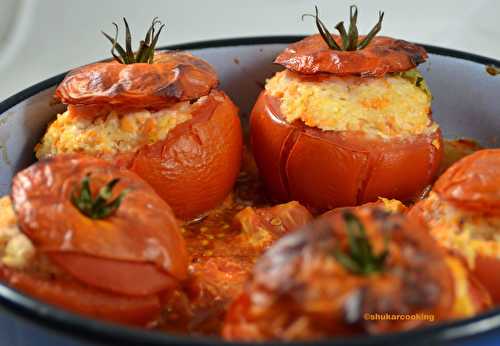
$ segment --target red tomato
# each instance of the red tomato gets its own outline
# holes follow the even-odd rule
[[[251,278],[240,295],[233,301],[226,315],[223,331],[225,339],[236,341],[316,340],[322,338],[363,333],[378,334],[413,329],[436,321],[467,317],[491,306],[488,294],[471,280],[468,272],[459,259],[450,260],[449,255],[438,246],[422,225],[398,213],[390,213],[377,207],[365,206],[328,212],[310,226],[287,235],[272,246],[256,263]],[[360,257],[341,260],[334,254],[342,250],[345,255],[354,251],[343,215],[347,211],[356,216],[363,225],[371,250],[364,246],[364,258],[387,251],[387,256],[378,270],[365,274],[353,271],[346,263],[356,264]],[[433,315],[434,321],[419,319],[382,320],[367,320],[366,315],[376,313],[382,315],[386,313],[399,315],[418,314]],[[465,289],[457,294],[456,286]]]
[[[84,105],[106,105],[132,107],[144,109],[152,107],[159,108],[164,107],[176,102],[186,100],[192,100],[208,94],[211,89],[217,86],[218,80],[215,70],[205,61],[186,52],[172,51],[155,53],[154,64],[142,63],[122,64],[115,61],[103,62],[83,66],[70,72],[56,89],[55,97],[67,104]]]
[[[177,285],[177,280],[157,268],[152,264],[121,261],[100,258],[72,253],[57,252],[47,253],[52,261],[67,272],[86,284],[95,287],[111,292],[134,296],[144,296],[153,294],[173,288]]]
[[[500,261],[496,259],[488,258],[479,255],[476,259],[476,268],[472,270],[472,274],[469,280],[469,290],[472,302],[476,306],[482,311],[492,307],[492,302],[500,302],[500,281],[495,274],[500,270]],[[488,283],[489,280],[489,287],[486,287],[483,283]],[[491,279],[493,275],[494,279]]]
[[[119,322],[144,325],[158,318],[161,308],[159,296],[169,295],[187,276],[187,253],[178,223],[169,207],[154,191],[151,187],[134,173],[102,160],[82,155],[64,155],[39,162],[20,172],[13,178],[12,201],[19,227],[31,240],[35,246],[38,254],[23,272],[4,268],[4,280],[15,287],[47,302],[87,315]],[[91,193],[94,197],[99,189],[113,179],[119,179],[112,191],[111,198],[115,198],[125,189],[129,189],[118,208],[111,214],[103,218],[94,219],[86,215],[73,204],[72,197],[81,194],[83,177],[89,177]],[[47,266],[56,269],[54,274],[47,275],[43,269]]]
[[[379,197],[393,198],[401,200],[413,199],[432,181],[439,167],[442,155],[442,142],[440,130],[428,135],[417,135],[412,141],[394,140],[386,141],[368,138],[356,132],[352,132],[345,134],[308,127],[299,123],[288,124],[279,110],[279,99],[270,96],[264,91],[260,96],[252,112],[250,121],[252,148],[260,173],[271,196],[279,200],[297,200],[308,207],[321,211],[343,206],[351,206],[374,201]]]
[[[173,51],[156,53],[154,63],[119,64],[115,61],[92,64],[71,71],[56,90],[55,96],[68,105],[75,117],[95,117],[108,114],[112,110],[119,113],[136,109],[160,109],[181,101],[194,101],[206,96],[204,101],[196,104],[191,120],[179,125],[168,134],[166,138],[155,143],[143,146],[134,152],[123,153],[110,157],[105,153],[98,155],[111,161],[119,166],[126,167],[137,173],[152,186],[156,191],[172,208],[176,216],[183,219],[190,219],[219,205],[230,191],[239,172],[242,153],[242,132],[237,108],[226,94],[217,90],[218,80],[216,72],[207,62],[186,52]]]
[[[427,59],[427,54],[424,48],[406,41],[382,36],[374,37],[368,46],[363,49],[354,51],[342,51],[330,49],[321,36],[316,34],[290,45],[274,61],[290,70],[305,74],[332,73],[339,75],[354,74],[365,76],[374,76],[379,77],[390,72],[400,72],[410,70]],[[332,35],[339,44],[341,39],[338,35]],[[365,36],[360,36],[361,41]]]
[[[433,189],[445,200],[449,201],[461,208],[473,210],[480,212],[500,215],[500,149],[488,149],[478,151],[462,159],[453,165],[439,178]]]
[[[122,169],[102,160],[82,155],[63,155],[47,160],[41,161],[18,173],[13,179],[12,194],[13,207],[17,214],[20,228],[35,244],[38,250],[49,252],[75,253],[105,259],[153,264],[160,270],[165,272],[166,280],[170,280],[169,274],[180,281],[187,277],[187,254],[183,238],[176,220],[170,208],[154,191],[149,185],[132,172]],[[91,187],[95,195],[100,188],[113,179],[120,179],[113,191],[115,197],[125,189],[129,189],[119,208],[111,216],[101,219],[91,219],[85,215],[72,204],[71,197],[81,186],[81,180],[88,175],[91,177]],[[129,281],[136,280],[130,276]]]
[[[164,140],[142,147],[125,166],[135,172],[150,184],[155,190],[172,208],[176,216],[183,219],[190,219],[220,204],[231,190],[239,172],[243,148],[242,132],[237,108],[232,102],[227,95],[220,91],[212,91],[204,102],[194,111],[192,120],[178,126],[170,132]]]
[[[461,159],[452,165],[436,182],[433,188],[437,200],[433,201],[425,200],[419,202],[411,209],[409,215],[423,224],[427,224],[432,229],[433,225],[446,219],[438,207],[453,207],[457,217],[451,220],[457,220],[455,224],[450,224],[449,232],[455,232],[462,227],[459,223],[465,223],[470,218],[474,222],[479,219],[484,220],[500,218],[500,149],[487,149],[478,151]],[[486,287],[496,304],[500,304],[500,279],[497,274],[500,269],[500,260],[494,255],[488,255],[498,250],[498,241],[488,236],[481,239],[482,235],[479,228],[477,237],[471,232],[471,236],[475,238],[475,242],[481,241],[481,247],[475,252],[474,264],[470,269],[480,282]],[[467,257],[465,253],[459,249],[451,249],[463,257]],[[446,232],[448,228],[442,225],[437,229],[441,232]],[[445,238],[452,238],[454,234],[448,234]]]
[[[119,295],[94,289],[88,286],[84,286],[77,282],[72,281],[54,280],[38,277],[21,272],[10,270],[3,265],[0,270],[2,279],[12,286],[19,290],[45,302],[51,304],[91,317],[125,324],[145,326],[159,317],[161,310],[160,299],[155,295],[140,297],[134,297]]]

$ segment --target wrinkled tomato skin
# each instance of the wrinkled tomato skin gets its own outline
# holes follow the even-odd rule
[[[126,107],[139,109],[150,108],[158,109],[172,104],[179,101],[194,100],[207,94],[218,85],[218,77],[212,66],[205,61],[186,52],[180,51],[155,52],[154,63],[121,64],[116,61],[101,62],[80,67],[69,72],[57,88],[55,92],[55,97],[64,103],[74,105],[103,105],[118,108]]]
[[[179,125],[169,133],[165,139],[139,149],[130,162],[126,159],[118,158],[117,163],[126,165],[150,184],[155,190],[172,208],[176,216],[182,219],[190,219],[218,205],[227,195],[231,190],[239,172],[243,148],[242,131],[237,108],[226,94],[220,91],[212,91],[207,100],[194,112],[192,120]]]
[[[323,211],[339,207],[356,205],[374,201],[379,197],[412,200],[433,180],[442,157],[442,138],[439,130],[429,135],[420,135],[409,141],[395,140],[385,141],[367,138],[359,132],[342,133],[311,128],[299,123],[287,124],[280,112],[278,99],[270,96],[263,90],[252,111],[250,122],[252,150],[260,173],[271,196],[278,200],[297,200],[308,207],[319,211]]]
[[[55,97],[69,106],[68,110],[81,117],[95,118],[113,111],[119,114],[136,110],[147,109],[153,111],[168,107],[178,102],[187,101],[196,104],[192,119],[178,126],[170,132],[166,138],[155,143],[143,146],[137,151],[110,156],[104,152],[98,156],[113,161],[116,165],[129,168],[137,173],[156,189],[158,194],[171,205],[177,217],[184,219],[190,219],[218,205],[230,191],[238,174],[242,155],[242,132],[237,108],[223,92],[216,90],[219,82],[215,69],[205,61],[186,52],[178,51],[156,52],[153,63],[120,64],[115,61],[102,62],[81,67],[70,72],[56,89]],[[195,102],[207,97],[206,102]]]
[[[3,265],[0,270],[0,276],[2,280],[7,282],[11,286],[19,290],[45,302],[90,317],[113,322],[139,326],[146,326],[154,321],[159,317],[161,310],[160,298],[154,295],[142,297],[133,297],[104,292],[72,281],[59,281],[51,280],[35,277],[25,273],[11,270]]]
[[[314,34],[290,45],[278,55],[274,62],[281,65],[290,70],[304,74],[330,73],[338,75],[355,75],[380,77],[387,73],[408,71],[426,60],[428,56],[424,48],[406,41],[389,37],[379,36],[374,37],[366,47],[360,50],[352,51],[331,50],[319,34]],[[342,38],[338,35],[332,35],[336,42],[341,45]],[[360,36],[358,40],[362,40],[365,36]]]
[[[223,330],[223,337],[231,341],[310,340],[363,333],[376,334],[406,330],[425,325],[426,321],[373,321],[362,318],[367,313],[396,313],[407,314],[423,312],[431,313],[440,320],[449,319],[454,307],[454,277],[445,259],[446,254],[420,226],[401,214],[393,214],[376,207],[365,206],[332,211],[322,215],[317,221],[282,238],[261,257],[254,267],[253,273],[243,292],[234,300],[227,313]],[[345,210],[355,214],[362,220],[375,252],[383,248],[384,239],[390,239],[388,246],[390,250],[382,275],[358,275],[347,270],[331,255],[338,247],[348,243],[348,236],[343,217]],[[347,310],[354,296],[358,299],[353,310]],[[346,311],[353,313],[357,317],[350,321]]]
[[[187,277],[188,255],[178,222],[170,208],[145,181],[134,173],[97,158],[79,154],[58,156],[40,161],[20,172],[14,177],[12,185],[12,206],[16,214],[19,227],[35,246],[38,253],[47,255],[53,262],[77,280],[95,288],[131,296],[146,296],[170,289]],[[92,219],[81,212],[72,202],[72,196],[81,186],[81,182],[86,176],[91,176],[89,185],[93,195],[112,179],[118,179],[113,191],[115,198],[122,191],[129,189],[117,210],[103,219]]]

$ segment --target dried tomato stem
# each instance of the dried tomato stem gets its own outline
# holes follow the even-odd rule
[[[140,42],[139,48],[136,53],[133,52],[132,47],[132,35],[127,20],[123,18],[125,29],[125,49],[117,42],[118,32],[118,25],[114,22],[115,30],[115,36],[114,38],[101,30],[102,34],[112,43],[111,53],[115,60],[122,64],[145,63],[153,63],[154,55],[154,51],[160,34],[165,25],[160,22],[156,16],[152,21],[152,23],[146,33],[145,39]],[[156,33],[155,32],[157,25],[160,25]],[[115,49],[118,54],[115,53]]]
[[[306,17],[311,17],[315,18],[316,26],[323,39],[330,49],[344,51],[351,51],[360,50],[366,47],[381,29],[384,15],[384,12],[379,12],[379,19],[375,26],[371,30],[360,43],[359,40],[359,34],[357,24],[358,11],[357,6],[353,5],[350,8],[350,19],[349,28],[347,32],[342,21],[335,26],[341,37],[342,41],[341,45],[338,44],[328,30],[325,24],[320,20],[317,6],[315,6],[315,14],[302,14],[302,20]]]

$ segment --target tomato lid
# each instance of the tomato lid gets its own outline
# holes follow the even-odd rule
[[[274,62],[281,65],[290,70],[305,74],[329,73],[343,75],[355,75],[380,77],[387,73],[408,71],[427,59],[427,54],[424,48],[406,41],[382,36],[375,36],[381,30],[384,13],[380,11],[378,22],[367,35],[358,36],[357,21],[358,12],[356,6],[350,6],[350,23],[347,31],[343,22],[339,22],[335,27],[341,35],[332,35],[328,30],[325,24],[320,20],[317,6],[315,15],[305,14],[302,18],[309,16],[314,17],[319,34],[310,36],[290,45],[276,58]]]
[[[176,51],[156,52],[155,48],[164,25],[155,17],[144,38],[141,42],[136,52],[132,50],[131,35],[128,23],[124,17],[126,43],[123,48],[117,41],[118,31],[117,23],[113,23],[116,31],[114,38],[104,32],[101,33],[112,43],[111,52],[115,60],[113,61],[95,63],[78,68],[68,73],[56,90],[55,97],[65,104],[86,105],[108,105],[141,108],[155,108],[164,107],[175,102],[193,100],[206,95],[219,84],[215,70],[205,61],[186,52]]]
[[[56,90],[55,97],[64,103],[69,104],[85,105],[108,104],[115,106],[124,106],[140,108],[157,107],[164,107],[179,101],[193,100],[206,95],[219,84],[215,70],[205,61],[186,52],[174,51],[156,52],[153,64],[145,63],[122,64],[115,61],[103,62],[87,65],[76,69],[68,73]]]
[[[330,49],[319,34],[308,37],[287,47],[283,52],[278,55],[274,62],[281,65],[290,70],[305,74],[329,73],[343,75],[349,74],[378,77],[390,72],[403,72],[414,68],[428,58],[427,54],[424,48],[406,41],[383,36],[375,37],[365,49],[352,51],[339,51]],[[340,43],[341,39],[339,35],[332,35],[336,42]]]

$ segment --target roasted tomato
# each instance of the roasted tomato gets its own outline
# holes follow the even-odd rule
[[[249,249],[255,249],[255,254],[261,254],[273,243],[287,233],[300,227],[312,220],[312,216],[306,208],[296,201],[293,201],[288,203],[266,208],[255,208],[247,207],[237,214],[234,218],[234,226],[241,231],[236,238],[240,249],[248,248]]]
[[[489,295],[475,282],[470,281],[468,272],[458,259],[449,256],[434,241],[422,226],[401,214],[388,212],[376,207],[359,207],[327,213],[316,222],[279,240],[256,264],[251,278],[244,291],[232,304],[226,317],[222,335],[228,340],[309,340],[332,336],[356,334],[362,332],[373,334],[410,329],[441,320],[467,316],[477,313],[490,305]],[[398,320],[383,317],[388,315],[401,316]]]
[[[487,149],[478,151],[462,159],[451,166],[437,181],[428,198],[416,204],[410,211],[410,216],[414,217],[428,225],[431,233],[442,245],[465,258],[472,271],[489,291],[495,303],[500,305],[500,280],[497,274],[500,270],[500,243],[497,232],[500,228],[500,149]]]
[[[149,59],[140,60],[139,53],[133,55],[140,61],[126,62],[127,56],[115,61],[96,63],[79,68],[69,73],[56,90],[55,97],[67,105],[68,109],[51,124],[36,150],[37,158],[43,158],[65,153],[81,152],[105,159],[135,172],[152,185],[156,191],[172,208],[177,216],[183,219],[190,219],[218,205],[230,191],[239,171],[242,152],[242,132],[237,108],[225,93],[217,89],[218,79],[215,71],[207,62],[186,52],[171,51],[154,53],[152,45]]]
[[[207,94],[218,85],[218,78],[215,70],[207,62],[188,53],[177,51],[155,53],[154,63],[140,63],[124,64],[117,61],[102,62],[88,65],[78,68],[68,73],[64,80],[57,88],[54,96],[66,104],[80,106],[87,105],[91,106],[98,105],[127,109],[161,109],[178,102],[195,100]],[[90,112],[86,114],[92,116]]]
[[[161,310],[160,299],[174,290],[180,282],[187,278],[187,252],[178,224],[170,208],[154,191],[149,185],[134,173],[93,157],[78,155],[62,155],[55,158],[44,160],[20,172],[14,177],[11,196],[1,199],[0,210],[0,232],[2,240],[2,254],[1,277],[10,285],[47,302],[87,315],[113,321],[144,325],[158,318]]]
[[[275,62],[287,68],[268,80],[252,111],[250,122],[250,129],[252,149],[262,177],[271,196],[278,200],[297,200],[308,207],[321,211],[343,206],[351,206],[373,201],[380,197],[413,200],[432,181],[439,167],[442,155],[441,131],[431,116],[431,96],[423,78],[414,67],[428,58],[423,48],[407,42],[386,37],[376,37],[364,46],[365,37],[354,38],[354,42],[359,42],[355,50],[337,49],[328,45],[320,36],[314,35],[290,46],[276,58]],[[329,39],[340,46],[343,38],[332,35]]]
[[[175,331],[181,330],[188,333],[199,333],[211,335],[220,335],[223,318],[228,305],[236,296],[240,294],[257,258],[281,236],[303,226],[313,218],[308,210],[295,201],[290,203],[263,208],[247,207],[234,215],[230,206],[223,211],[219,209],[210,212],[202,223],[195,223],[187,225],[184,233],[190,255],[190,278],[176,297],[172,297],[167,304],[167,309],[176,313],[168,317],[165,322],[165,329]]]
[[[387,73],[402,72],[413,69],[428,58],[427,54],[424,48],[403,40],[380,36],[374,37],[366,47],[359,50],[352,51],[332,50],[320,35],[316,34],[292,44],[276,57],[275,62],[285,67],[289,70],[305,74],[329,73],[339,75],[356,75],[376,77],[381,77]],[[343,38],[337,35],[331,36],[340,45]],[[366,36],[360,36],[359,41],[363,40]]]

